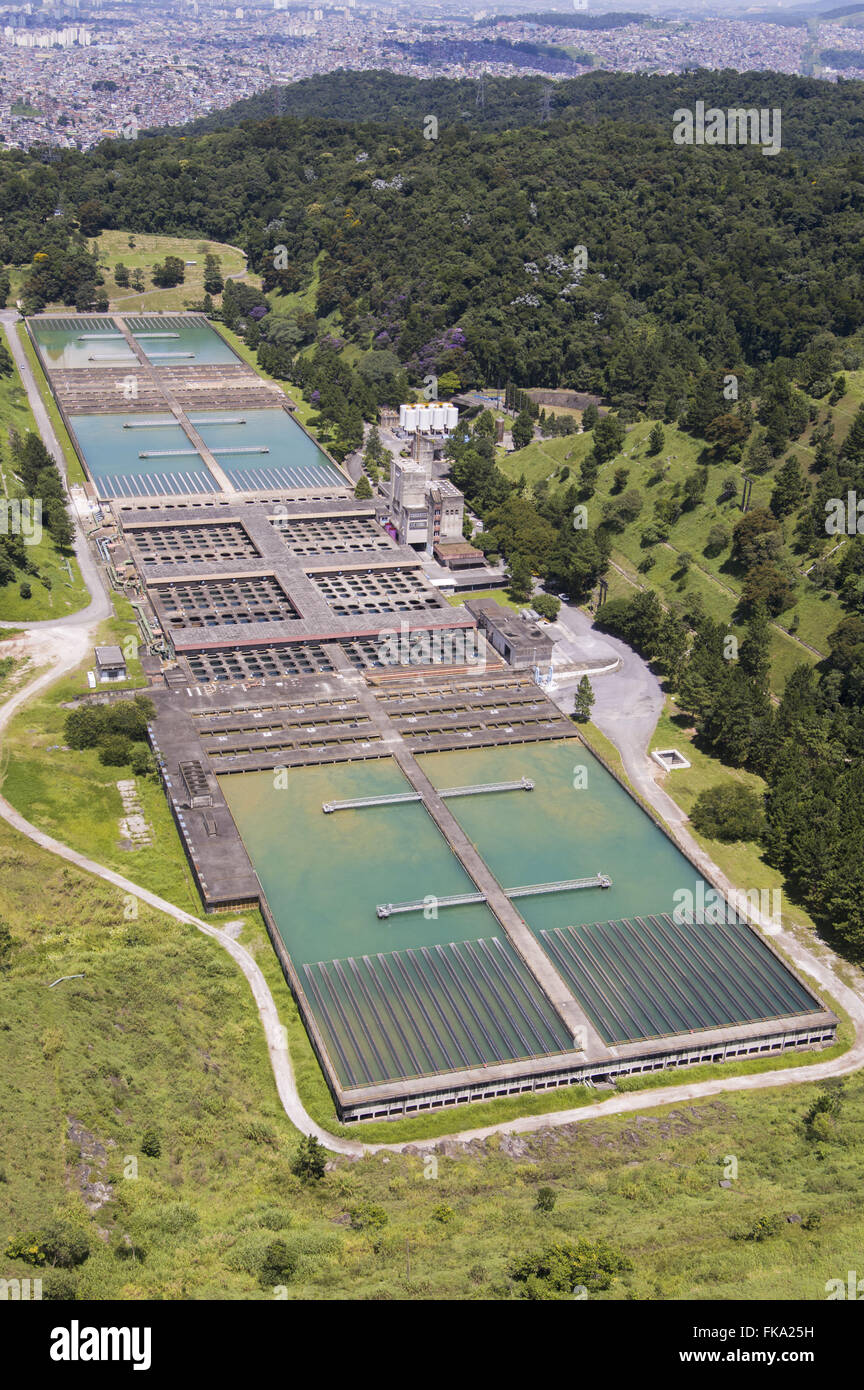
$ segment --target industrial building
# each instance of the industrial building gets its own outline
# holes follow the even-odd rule
[[[151,316],[147,323],[66,315],[62,325],[30,324],[64,411],[83,398],[96,420],[75,434],[103,520],[93,536],[114,580],[136,606],[146,647],[142,658],[156,715],[148,732],[170,808],[205,910],[259,907],[342,1121],[397,1117],[472,1100],[610,1079],[642,1071],[830,1045],[838,1022],[772,947],[734,914],[720,927],[700,918],[681,924],[672,913],[674,887],[704,880],[667,834],[576,738],[573,725],[531,677],[552,651],[546,632],[488,601],[451,604],[427,579],[417,550],[461,543],[462,498],[431,477],[429,462],[393,462],[389,529],[375,504],[355,500],[349,479],[315,442],[272,422],[243,366],[252,405],[227,409],[207,366],[240,381],[200,316]],[[128,416],[110,393],[99,409],[90,357],[112,353],[147,387]],[[573,764],[592,763],[588,791],[574,792]],[[198,389],[216,396],[190,416],[187,406]],[[120,438],[127,462],[99,449]],[[174,352],[202,358],[179,368]]]

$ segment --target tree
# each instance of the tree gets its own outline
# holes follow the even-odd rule
[[[767,608],[763,603],[757,603],[753,608],[748,620],[746,634],[739,649],[739,665],[757,691],[761,692],[767,702],[768,697],[771,660],[771,633]]]
[[[597,406],[593,402],[589,402],[582,413],[582,428],[584,432],[592,431],[599,418],[599,412]]]
[[[530,564],[523,556],[517,556],[510,562],[510,572],[509,593],[514,602],[527,602],[531,597],[533,582],[533,578]]]
[[[224,281],[221,271],[221,258],[213,254],[206,254],[205,259],[205,266],[203,284],[205,291],[210,294],[220,294],[224,287]]]
[[[154,285],[161,287],[173,287],[183,282],[185,278],[185,266],[183,261],[179,256],[167,255],[162,263],[155,263],[151,272]]]
[[[354,490],[354,497],[359,500],[370,500],[373,496],[373,491],[368,477],[363,473],[358,480]]]
[[[114,270],[114,279],[118,287],[128,287],[130,283],[130,273],[129,269],[124,263],[118,262]]]
[[[574,712],[579,721],[586,722],[590,719],[591,712],[595,699],[593,689],[587,675],[583,675],[576,690],[574,698]]]
[[[665,434],[661,423],[658,421],[653,425],[648,438],[648,455],[652,457],[660,454],[664,447],[665,443]]]
[[[729,843],[740,841],[759,841],[765,827],[762,796],[737,782],[708,788],[699,793],[689,818],[695,829],[709,838]]]
[[[292,1172],[298,1177],[305,1181],[319,1181],[323,1179],[326,1169],[326,1151],[314,1135],[302,1136],[292,1162]]]
[[[541,1186],[537,1192],[535,1205],[537,1210],[545,1214],[550,1212],[554,1209],[556,1202],[556,1194],[553,1188],[546,1186]]]
[[[129,763],[132,752],[132,742],[122,734],[108,734],[101,742],[99,750],[99,761],[102,765],[111,767],[124,766]]]
[[[704,553],[711,557],[719,556],[728,546],[730,542],[730,534],[726,527],[718,522],[710,527],[706,540],[706,544],[704,548]]]
[[[513,422],[511,434],[514,446],[517,450],[525,447],[533,440],[534,428],[533,420],[527,411],[522,411]]]
[[[619,453],[626,437],[626,428],[618,414],[610,413],[598,420],[593,432],[594,440],[594,446],[593,451],[600,466]]]
[[[789,455],[776,474],[775,484],[770,501],[770,510],[775,517],[782,518],[797,510],[803,501],[808,491],[798,463],[794,456]]]
[[[546,593],[541,593],[534,596],[533,601],[533,607],[538,614],[549,621],[553,621],[557,618],[561,605],[560,600],[554,595]]]

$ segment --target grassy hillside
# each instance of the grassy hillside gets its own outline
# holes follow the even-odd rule
[[[648,455],[648,438],[654,421],[646,420],[630,426],[622,452],[601,467],[596,491],[588,503],[589,526],[601,523],[604,504],[615,496],[614,472],[621,467],[629,470],[625,488],[639,490],[643,503],[639,517],[615,535],[609,581],[611,597],[632,593],[635,586],[655,589],[668,604],[698,593],[707,612],[717,621],[729,622],[731,631],[741,631],[730,621],[742,591],[742,576],[730,562],[728,545],[717,557],[705,552],[710,529],[720,522],[730,534],[739,517],[744,468],[728,462],[709,465],[707,488],[703,500],[691,510],[685,510],[671,528],[668,541],[649,548],[655,564],[645,573],[637,567],[649,552],[640,543],[641,532],[654,518],[654,503],[670,496],[698,466],[703,444],[674,426],[664,424],[665,444],[657,459]],[[795,665],[827,655],[827,636],[846,614],[835,595],[817,589],[803,573],[815,557],[791,551],[796,573],[794,606],[780,615],[772,629],[772,685],[779,692]],[[554,491],[579,483],[579,465],[593,444],[590,434],[551,439],[536,439],[522,450],[507,454],[499,450],[499,467],[513,480],[525,479],[529,494],[543,481]],[[834,410],[835,442],[841,443],[864,396],[864,371],[847,373],[848,392]],[[767,473],[754,479],[752,506],[768,506],[780,458]],[[807,476],[811,475],[813,454],[808,432],[783,452],[783,459],[793,453]],[[798,512],[782,522],[787,545],[792,543]],[[725,479],[735,478],[738,496],[720,501]],[[681,555],[690,555],[690,568],[682,575]]]
[[[508,1299],[521,1291],[507,1276],[510,1260],[556,1240],[606,1239],[633,1263],[600,1299],[824,1299],[826,1281],[854,1267],[864,1233],[858,1193],[864,1176],[864,1080],[850,1081],[842,1113],[829,1140],[810,1139],[802,1121],[816,1088],[726,1098],[515,1139],[494,1139],[437,1155],[435,1163],[398,1155],[334,1161],[322,1182],[306,1187],[291,1171],[297,1137],[280,1110],[246,983],[217,944],[140,906],[136,917],[119,893],[56,861],[0,824],[0,911],[11,927],[15,950],[0,993],[0,1242],[63,1220],[87,1235],[91,1254],[71,1276],[78,1298],[273,1299],[274,1280],[261,1273],[264,1251],[276,1238],[286,1243],[288,1274],[279,1277],[289,1299]],[[5,1256],[4,1275],[41,1275],[49,1289],[56,1274]],[[775,1218],[776,1231],[764,1242],[744,1238],[762,1217]],[[536,1209],[539,1186],[552,1186],[557,1202],[549,1214]],[[738,1175],[728,1190],[719,1186],[730,1154],[738,1159]],[[62,975],[84,975],[49,988]]]

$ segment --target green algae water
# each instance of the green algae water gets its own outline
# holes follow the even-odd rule
[[[378,920],[376,905],[473,891],[474,886],[422,805],[413,803],[322,813],[322,802],[411,791],[395,762],[384,760],[289,769],[286,788],[275,788],[272,772],[223,775],[220,783],[287,947],[298,963],[502,933],[497,921],[483,904],[440,909],[437,920],[418,912]],[[518,910],[533,930],[673,911],[676,889],[696,890],[700,875],[598,761],[579,743],[567,741],[428,755],[419,759],[436,788],[530,777],[536,789],[453,799],[446,803],[504,888],[607,873],[614,885],[517,900]],[[578,791],[574,786],[574,768],[587,769],[586,785]]]
[[[235,774],[218,779],[261,883],[285,946],[298,964],[502,934],[497,921],[483,903],[443,909],[435,921],[421,912],[378,919],[377,904],[413,900],[429,894],[470,893],[475,887],[421,804],[413,803],[322,813],[322,802],[411,791],[396,764],[388,759],[350,764],[335,764],[288,770],[286,788],[276,788],[271,772]]]
[[[272,772],[223,775],[220,784],[259,877],[282,939],[298,969],[334,1067],[347,1087],[566,1050],[572,1041],[485,903],[435,908],[435,898],[474,891],[473,884],[420,802],[323,812],[321,803],[410,790],[395,762],[384,760],[289,770],[279,787]],[[419,761],[437,789],[530,778],[535,788],[450,799],[448,807],[505,889],[605,874],[613,884],[517,899],[515,906],[608,1044],[812,1011],[815,1001],[755,934],[739,922],[686,925],[673,921],[677,892],[707,887],[688,860],[581,743],[564,741],[425,755]],[[427,899],[425,909],[378,919],[376,905]]]
[[[418,759],[435,787],[531,778],[534,791],[458,798],[447,804],[505,890],[524,885],[605,874],[613,880],[611,889],[594,888],[518,899],[516,906],[533,931],[675,910],[674,892],[684,888],[696,894],[701,875],[584,745],[574,740],[425,755]]]

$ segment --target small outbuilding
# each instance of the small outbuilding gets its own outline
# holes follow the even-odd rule
[[[97,683],[105,683],[127,679],[127,667],[121,648],[115,645],[95,647],[95,670]]]

